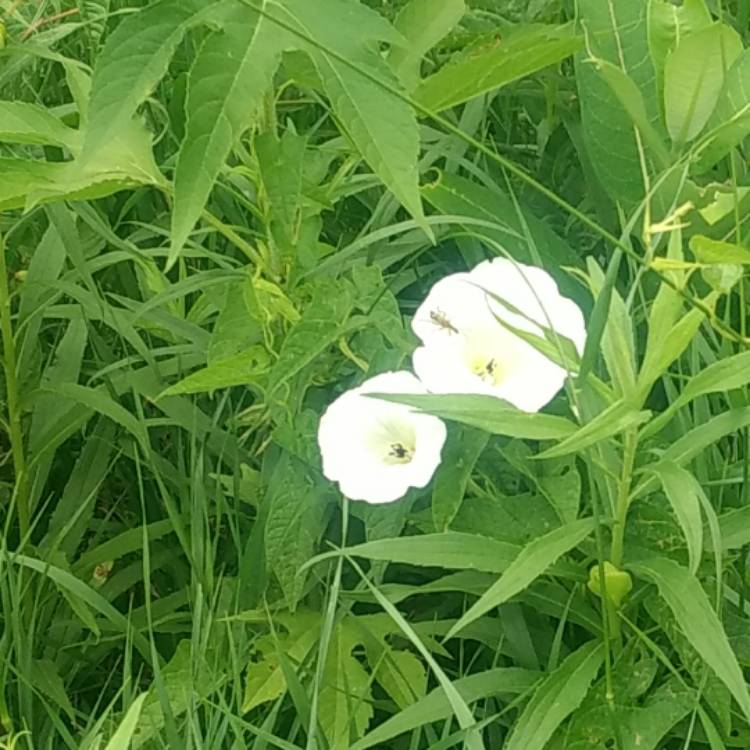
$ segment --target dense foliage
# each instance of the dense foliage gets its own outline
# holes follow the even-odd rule
[[[0,468],[0,746],[20,750],[157,748],[331,750],[750,748],[750,624],[746,566],[750,532],[750,338],[747,333],[750,94],[750,0],[308,0],[0,0],[0,334],[2,338],[2,464]],[[587,338],[582,353],[540,339],[534,344],[572,373],[567,386],[542,412],[526,413],[490,395],[421,395],[401,400],[445,420],[449,435],[433,483],[387,505],[348,501],[323,474],[316,435],[321,414],[340,394],[379,373],[408,368],[417,343],[409,319],[437,280],[496,256],[546,269],[586,314]]]

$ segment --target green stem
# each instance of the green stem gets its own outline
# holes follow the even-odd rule
[[[18,516],[21,541],[27,536],[30,526],[30,514],[26,460],[21,422],[21,409],[18,389],[16,351],[12,325],[10,292],[5,257],[5,245],[2,235],[0,235],[0,329],[3,347],[3,365],[5,373],[9,436],[14,468],[16,505]]]
[[[623,556],[625,527],[630,503],[632,474],[634,466],[637,444],[637,431],[629,430],[625,435],[622,469],[618,490],[610,558],[611,563],[617,568],[621,568]]]

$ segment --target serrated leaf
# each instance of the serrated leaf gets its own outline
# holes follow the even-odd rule
[[[599,642],[591,641],[568,656],[556,670],[551,673],[540,683],[529,702],[515,724],[505,746],[506,750],[543,750],[558,727],[583,701],[604,660],[604,648]]]
[[[513,30],[507,38],[495,39],[487,45],[472,49],[446,65],[436,73],[423,81],[414,94],[416,101],[423,107],[432,111],[440,111],[464,102],[558,63],[582,48],[582,39],[576,34],[573,25],[559,26],[532,25]]]
[[[683,144],[692,140],[701,132],[711,116],[718,101],[727,70],[742,51],[742,42],[739,34],[725,24],[717,23],[686,36],[680,40],[675,48],[666,58],[664,73],[664,92],[666,123],[670,136],[675,144]]]
[[[578,545],[595,529],[594,519],[582,519],[556,529],[526,545],[496,582],[457,622],[451,629],[447,637],[453,637],[466,626],[488,612],[521,592],[560,558],[564,554]]]
[[[81,135],[78,131],[68,127],[44,107],[29,103],[9,101],[0,101],[0,141],[15,143],[44,145],[48,144],[66,147],[73,153],[77,152],[81,144]]]
[[[324,529],[324,520],[330,495],[327,487],[316,484],[305,464],[285,452],[277,465],[265,501],[267,505],[267,515],[264,532],[266,560],[269,569],[276,575],[290,610],[295,609],[304,585],[305,575],[302,565],[308,560]]]
[[[389,56],[389,62],[407,90],[412,91],[420,81],[420,70],[422,59],[427,52],[449,33],[460,20],[466,11],[465,0],[442,0],[436,4],[433,0],[410,0],[399,12],[394,24],[397,31],[402,35],[404,42],[394,46]]]
[[[750,718],[750,695],[742,672],[717,615],[711,607],[708,598],[699,581],[688,571],[673,561],[665,558],[653,558],[628,565],[634,573],[656,584],[661,595],[671,610],[683,632],[693,647],[731,692],[746,718]]]
[[[535,440],[558,439],[570,436],[576,432],[576,425],[565,418],[538,413],[530,414],[492,396],[460,394],[456,395],[411,395],[373,394],[371,395],[385,400],[408,405],[435,416],[454,421],[484,430],[492,434],[504,435],[517,438]]]
[[[160,0],[125,18],[108,38],[97,60],[92,82],[89,110],[89,122],[84,141],[84,155],[94,155],[107,148],[113,132],[131,119],[137,108],[148,96],[165,73],[172,56],[187,30],[222,10],[226,2],[207,3],[203,0]]]
[[[200,49],[190,71],[186,109],[186,135],[178,155],[174,181],[175,197],[172,221],[172,237],[168,266],[174,262],[203,210],[215,180],[232,147],[251,124],[264,94],[271,86],[273,76],[280,62],[283,49],[292,43],[287,34],[270,20],[244,4],[237,3],[232,6],[222,20],[223,28],[210,34]]]
[[[399,35],[382,16],[357,2],[346,0],[286,0],[282,3],[275,0],[269,4],[274,8],[274,14],[297,32],[299,46],[311,56],[322,85],[339,123],[373,171],[431,238],[433,233],[424,220],[418,181],[419,134],[416,118],[409,104],[401,97],[391,92],[400,90],[400,84],[380,53],[376,43],[383,41],[394,43],[402,41]]]
[[[200,393],[257,382],[258,378],[269,371],[271,364],[271,357],[263,346],[255,345],[244,351],[225,359],[216,361],[204,368],[187,376],[161,393],[158,398],[177,395]]]

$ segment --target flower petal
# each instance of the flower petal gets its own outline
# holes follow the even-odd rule
[[[446,426],[437,418],[412,411],[410,407],[369,397],[368,393],[425,393],[425,388],[412,373],[405,372],[382,373],[344,394],[331,404],[321,418],[318,435],[325,477],[339,483],[340,491],[351,499],[377,503],[391,502],[403,496],[410,487],[424,487],[430,480],[440,461],[440,453],[446,437]]]

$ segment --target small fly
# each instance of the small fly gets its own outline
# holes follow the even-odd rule
[[[430,318],[433,323],[440,328],[449,332],[457,334],[459,333],[458,329],[452,324],[446,315],[440,309],[430,311]]]

